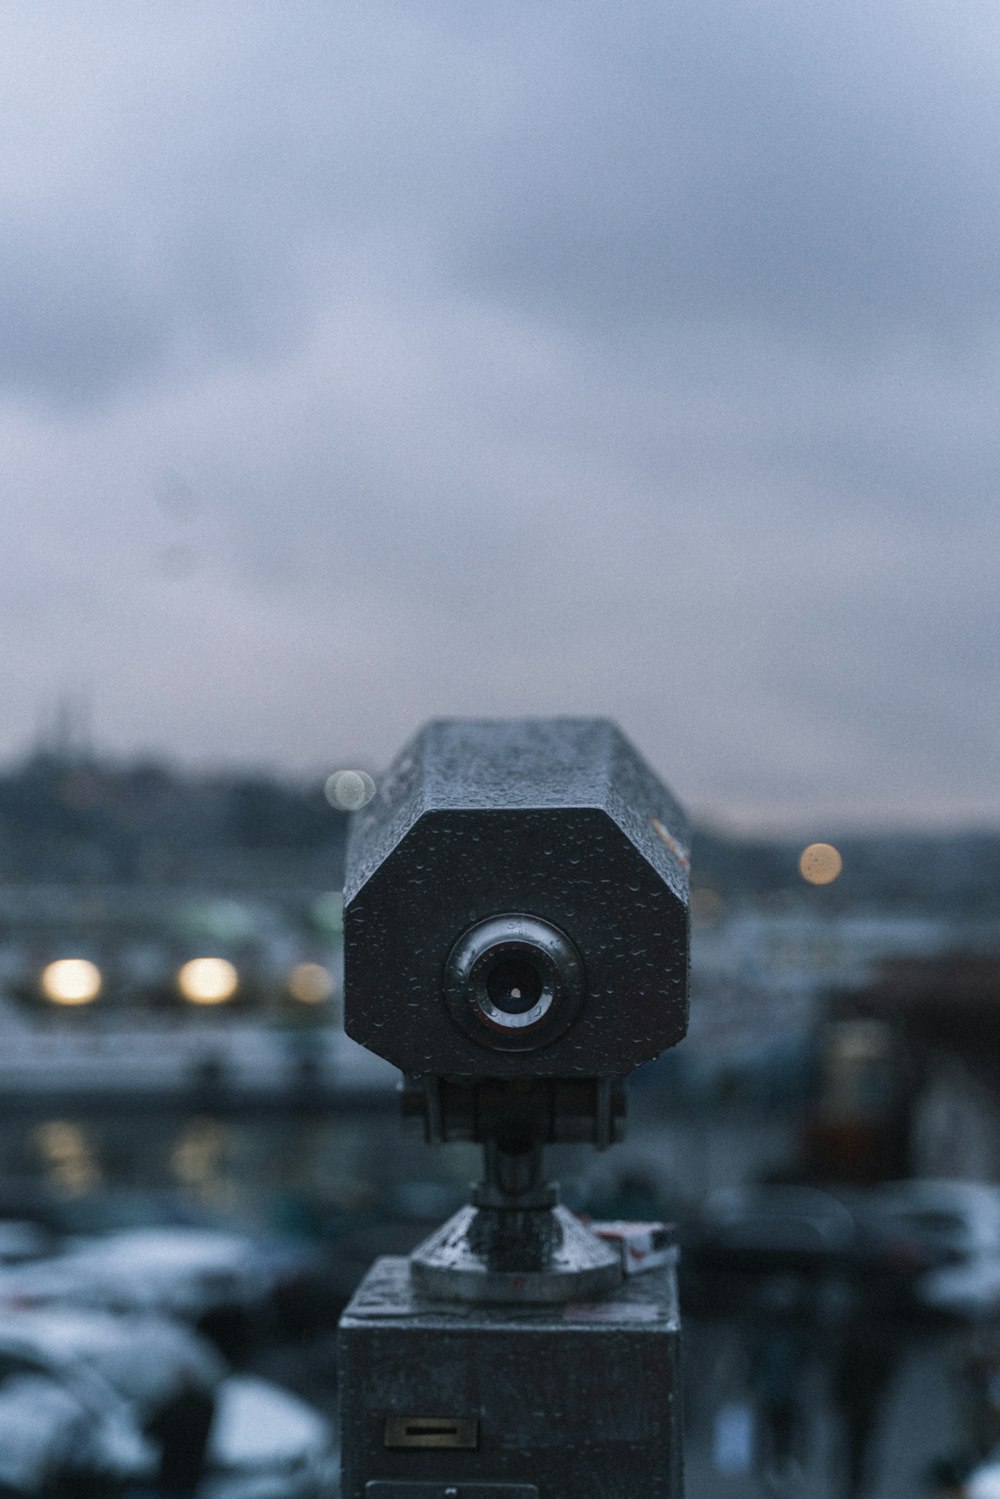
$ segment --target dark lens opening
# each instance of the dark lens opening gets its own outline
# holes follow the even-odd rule
[[[526,957],[509,956],[500,959],[489,973],[486,986],[489,999],[497,1010],[510,1015],[522,1014],[532,1009],[541,997],[543,989],[543,979],[534,963]]]

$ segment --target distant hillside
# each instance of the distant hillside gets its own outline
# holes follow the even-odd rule
[[[84,755],[41,751],[0,774],[0,878],[1,882],[200,884],[240,887],[335,886],[341,882],[348,817],[328,805],[320,782],[301,784],[238,772],[195,776],[155,763],[115,766]],[[835,886],[817,890],[805,886],[797,871],[801,840],[740,840],[703,827],[694,831],[692,883],[729,901],[794,901],[875,905],[968,915],[997,915],[1000,907],[1000,833],[880,834],[837,839],[845,867]]]
[[[725,898],[762,900],[788,898],[838,904],[859,904],[973,917],[1000,915],[1000,834],[993,832],[925,833],[884,833],[834,839],[843,859],[843,872],[834,885],[817,890],[806,886],[798,874],[798,860],[804,840],[737,841],[702,827],[694,832],[692,856],[692,883],[718,891]]]
[[[199,777],[185,776],[155,763],[115,767],[93,761],[68,763],[52,755],[36,754],[22,765],[0,774],[0,881],[17,881],[130,883],[339,884],[342,874],[347,816],[329,807],[321,784],[291,785],[264,776],[233,773]]]

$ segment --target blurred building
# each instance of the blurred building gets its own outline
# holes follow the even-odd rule
[[[921,957],[893,955],[862,989],[835,995],[830,1015],[843,1026],[864,1024],[891,1036],[894,1053],[906,1056],[915,1078],[908,1127],[909,1168],[915,1175],[1000,1179],[1000,941],[980,949],[954,931],[949,951]]]
[[[55,731],[0,780],[0,1101],[42,1090],[195,1086],[274,1090],[392,1080],[389,1069],[346,1041],[340,1028],[340,899],[347,817],[329,806],[320,783],[300,785],[243,773],[185,776],[157,763],[115,767],[101,760],[60,720]],[[877,836],[839,841],[834,874],[814,884],[802,873],[800,840],[743,841],[698,829],[693,846],[691,1033],[669,1064],[688,1090],[709,1096],[751,1084],[770,1102],[798,1100],[815,1081],[817,1035],[831,997],[865,995],[894,972],[900,992],[908,986],[905,965],[932,965],[956,953],[987,962],[1000,948],[995,892],[1000,875],[1000,835]],[[954,1008],[951,1031],[936,1038],[959,1068],[970,1066],[975,1040],[960,1044]],[[932,1046],[932,1009],[911,998],[905,1024]],[[989,1015],[966,1005],[968,1038],[986,1038]],[[873,1002],[879,1015],[895,1003],[880,989]],[[889,1019],[902,1025],[902,999]]]

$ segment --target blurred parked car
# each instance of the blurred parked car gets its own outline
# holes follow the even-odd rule
[[[77,1476],[104,1476],[112,1490],[115,1482],[149,1477],[155,1469],[155,1448],[146,1440],[127,1405],[85,1366],[77,1367],[63,1360],[55,1362],[19,1335],[9,1337],[0,1318],[0,1474],[4,1474],[4,1465],[23,1468],[26,1477],[30,1469],[37,1471],[40,1493],[45,1493],[43,1475],[50,1470],[60,1474],[60,1485],[74,1491],[68,1481],[69,1461],[76,1443],[79,1454],[71,1459]],[[32,1444],[22,1435],[20,1410],[32,1423]],[[39,1402],[37,1420],[32,1414],[32,1400]]]
[[[0,1270],[0,1307],[56,1304],[123,1312],[157,1312],[184,1320],[215,1338],[227,1352],[239,1352],[256,1322],[266,1318],[273,1282],[251,1239],[236,1233],[180,1227],[130,1230],[85,1240],[44,1261]]]
[[[885,1254],[911,1266],[914,1276],[914,1297],[919,1303],[934,1310],[975,1318],[1000,1307],[1000,1188],[984,1183],[953,1180],[916,1179],[888,1184],[867,1193],[856,1209],[870,1235],[881,1243]]]
[[[58,1247],[58,1239],[40,1224],[24,1219],[0,1219],[0,1265],[15,1265],[32,1262],[52,1254]]]
[[[985,1183],[947,1179],[913,1179],[889,1183],[869,1191],[857,1203],[862,1204],[866,1222],[885,1233],[897,1233],[924,1247],[928,1255],[939,1264],[956,1263],[983,1255],[1000,1253],[1000,1188]]]
[[[972,1321],[995,1314],[1000,1308],[1000,1253],[989,1256],[979,1256],[965,1264],[947,1266],[921,1277],[917,1287],[917,1294],[922,1302],[936,1311]]]
[[[961,1495],[963,1499],[1000,1499],[1000,1455],[974,1468],[955,1492]]]
[[[778,1270],[811,1270],[845,1258],[855,1249],[857,1226],[849,1210],[837,1199],[820,1189],[794,1184],[769,1184],[725,1188],[709,1194],[682,1233],[684,1258],[701,1268],[738,1272],[772,1273]]]
[[[679,1235],[682,1294],[690,1312],[710,1318],[721,1316],[753,1317],[761,1315],[758,1295],[763,1287],[794,1287],[795,1310],[787,1313],[807,1320],[826,1312],[839,1293],[842,1276],[856,1245],[856,1228],[849,1210],[821,1189],[789,1184],[731,1187],[708,1194],[695,1215],[681,1222]]]
[[[79,1493],[98,1493],[111,1499],[121,1493],[124,1485],[149,1475],[151,1455],[140,1441],[122,1441],[122,1434],[87,1402],[44,1375],[29,1373],[10,1373],[0,1381],[0,1492],[30,1498],[57,1495],[72,1499]]]
[[[119,1433],[128,1432],[134,1467],[142,1460],[148,1472],[158,1456],[148,1434],[157,1429],[157,1419],[184,1385],[193,1384],[211,1394],[214,1409],[207,1450],[207,1470],[198,1499],[319,1499],[330,1491],[334,1468],[331,1426],[324,1417],[296,1397],[263,1379],[230,1373],[217,1350],[191,1330],[158,1317],[117,1315],[62,1308],[0,1315],[0,1373],[41,1375],[59,1384]]]
[[[166,1274],[164,1245],[169,1242],[174,1271],[198,1271],[197,1260],[205,1272],[234,1271],[245,1292],[236,1303],[210,1295],[211,1304],[194,1313],[194,1322],[215,1337],[229,1354],[239,1353],[249,1331],[260,1330],[296,1333],[334,1324],[344,1301],[336,1291],[337,1268],[329,1249],[297,1234],[235,1226],[182,1193],[163,1191],[92,1192],[77,1198],[40,1191],[14,1191],[0,1189],[0,1267],[107,1243],[131,1243],[144,1255],[153,1234],[157,1242],[151,1253],[160,1263],[160,1275]],[[168,1306],[174,1313],[191,1319],[191,1312]]]

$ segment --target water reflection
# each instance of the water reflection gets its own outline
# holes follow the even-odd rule
[[[95,1153],[93,1137],[89,1131],[81,1125],[64,1120],[52,1120],[39,1125],[31,1132],[32,1143],[42,1163],[43,1179],[57,1191],[72,1196],[83,1195],[103,1185],[103,1176]]]
[[[116,1219],[122,1220],[129,1202],[154,1197],[181,1196],[210,1211],[262,1227],[309,1225],[319,1234],[363,1215],[392,1214],[419,1200],[452,1201],[478,1172],[478,1154],[473,1148],[431,1153],[420,1141],[402,1141],[394,1110],[381,1114],[341,1117],[279,1115],[262,1117],[219,1118],[208,1113],[184,1114],[151,1111],[138,1118],[129,1115],[57,1116],[39,1121],[9,1119],[0,1135],[0,1182],[55,1197],[117,1199]]]
[[[227,1172],[227,1158],[230,1153],[231,1127],[217,1119],[196,1117],[184,1124],[170,1154],[170,1169],[175,1180],[206,1205],[223,1212],[231,1210],[235,1206],[233,1181]]]

